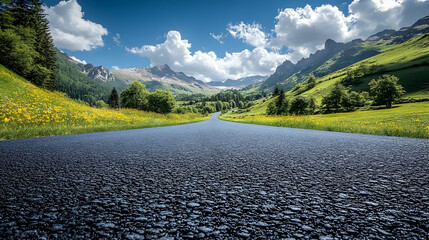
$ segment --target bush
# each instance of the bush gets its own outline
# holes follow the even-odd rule
[[[107,105],[103,100],[99,100],[95,102],[95,107],[98,108],[106,108],[108,107],[108,103]]]
[[[175,105],[175,100],[171,93],[172,92],[161,90],[157,90],[154,92],[149,94],[148,97],[148,105],[149,111],[151,111],[164,114],[171,112]]]

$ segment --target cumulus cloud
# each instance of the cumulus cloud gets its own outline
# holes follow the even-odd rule
[[[250,51],[246,49],[240,52],[230,53],[227,52],[223,58],[220,58],[212,51],[207,52],[197,51],[193,53],[190,51],[191,45],[187,40],[181,38],[181,34],[177,31],[169,31],[167,35],[164,43],[154,45],[145,45],[141,47],[126,48],[129,52],[140,55],[142,57],[148,57],[151,61],[151,66],[163,64],[167,64],[176,71],[182,71],[199,79],[206,81],[217,79],[225,79],[230,78],[235,79],[252,75],[264,75],[271,74],[279,64],[285,60],[287,56],[258,47]]]
[[[73,56],[70,56],[71,59],[75,61],[86,65],[87,63],[85,60],[81,60]]]
[[[110,67],[114,70],[120,70],[121,68],[117,66],[112,66]]]
[[[293,50],[296,56],[306,56],[318,49],[322,48],[326,39],[331,38],[336,41],[344,41],[349,39],[351,34],[348,27],[348,20],[344,15],[337,7],[329,5],[323,5],[314,9],[311,6],[307,5],[303,8],[293,9],[289,8],[282,11],[276,17],[277,22],[274,29],[275,37],[270,42],[270,46],[276,48],[281,48],[285,46]]]
[[[50,7],[44,7],[46,17],[49,22],[50,30],[54,40],[54,44],[59,48],[66,49],[73,51],[88,51],[95,48],[104,46],[103,36],[108,34],[108,30],[101,25],[84,19],[84,14],[81,7],[76,0],[71,0],[67,1],[60,1],[57,5]]]
[[[326,39],[332,39],[336,41],[345,42],[358,38],[366,39],[369,36],[385,29],[399,29],[400,27],[409,26],[422,17],[428,15],[429,4],[429,0],[354,0],[349,6],[349,14],[348,17],[335,6],[327,4],[314,8],[307,4],[304,8],[288,8],[280,11],[276,18],[276,23],[274,31],[274,37],[271,38],[268,45],[273,48],[279,48],[286,47],[293,50],[292,60],[298,60],[302,57],[306,57],[311,53],[322,47]]]
[[[182,39],[180,33],[176,31],[168,32],[165,42],[157,45],[145,45],[141,47],[127,48],[128,51],[150,59],[151,65],[168,64],[174,69],[207,81],[228,78],[235,79],[252,75],[267,75],[273,73],[278,65],[287,59],[295,62],[323,47],[326,40],[331,39],[340,42],[346,42],[358,38],[365,39],[369,36],[385,29],[398,29],[405,26],[409,26],[422,17],[428,15],[429,0],[355,0],[348,6],[349,12],[347,16],[335,6],[325,4],[314,8],[308,5],[302,8],[288,8],[280,11],[275,18],[275,27],[269,34],[265,33],[262,26],[256,23],[249,24],[242,22],[236,25],[228,24],[227,30],[233,38],[240,39],[254,48],[250,50],[246,49],[240,52],[226,53],[224,58],[219,57],[212,51],[204,52],[200,51],[190,52],[191,44],[186,40]],[[221,41],[223,34],[217,35],[210,33],[213,38]],[[285,48],[289,52],[286,54],[280,54]]]
[[[118,33],[116,33],[116,35],[112,37],[113,41],[115,42],[117,46],[120,46],[121,42],[120,44],[120,34]]]
[[[242,39],[244,42],[249,44],[255,47],[263,47],[266,45],[267,39],[266,33],[262,31],[262,26],[259,24],[254,23],[252,24],[246,24],[242,22],[236,25],[229,24],[227,29],[231,35],[235,38]]]
[[[420,18],[429,14],[429,0],[354,0],[349,6],[351,29],[354,36],[364,38],[368,37],[368,36],[385,29],[394,29],[396,30],[402,27],[410,26]]]
[[[221,44],[225,43],[221,40],[224,36],[223,35],[223,33],[221,33],[217,35],[213,34],[215,33],[210,33],[210,36],[215,39]]]

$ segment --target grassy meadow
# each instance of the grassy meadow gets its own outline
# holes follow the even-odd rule
[[[166,115],[130,109],[111,110],[109,109],[99,109],[87,106],[71,99],[59,92],[53,92],[39,88],[0,65],[0,139],[13,139],[82,133],[106,131],[130,129],[154,127],[183,124],[206,120],[210,117],[197,114],[166,114]]]
[[[344,132],[391,136],[421,138],[429,138],[429,102],[419,102],[417,103],[408,103],[395,105],[389,109],[382,108],[375,110],[362,110],[354,112],[342,113],[324,114],[301,116],[270,116],[258,114],[254,115],[246,115],[230,113],[224,114],[219,119],[243,123],[286,127]]]

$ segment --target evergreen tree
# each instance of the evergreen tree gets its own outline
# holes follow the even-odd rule
[[[55,89],[55,72],[56,68],[55,61],[55,53],[53,49],[53,42],[49,32],[48,23],[43,12],[42,3],[37,0],[17,0],[9,1],[1,0],[0,5],[0,63],[37,85],[49,89]]]
[[[278,109],[282,107],[284,100],[285,96],[284,95],[284,91],[282,88],[280,91],[279,89],[278,97],[276,101],[276,106]]]
[[[109,107],[114,108],[119,108],[119,95],[116,89],[117,88],[113,88],[110,95],[109,99],[108,103],[109,101]]]
[[[33,2],[32,11],[34,28],[36,32],[36,36],[37,40],[35,44],[35,49],[39,54],[39,58],[36,59],[36,63],[41,65],[50,71],[50,73],[47,77],[43,83],[43,87],[51,90],[56,89],[55,81],[56,61],[53,40],[51,34],[50,36],[49,24],[45,16],[44,11],[42,7],[42,2],[38,0],[32,0]]]
[[[279,95],[280,94],[280,90],[277,85],[276,85],[273,92],[272,96],[274,97]]]

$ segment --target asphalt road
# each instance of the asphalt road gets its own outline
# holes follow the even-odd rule
[[[221,121],[215,115],[208,121],[186,125],[135,130],[86,134],[0,142],[0,238],[63,239],[79,238],[136,239],[227,238],[276,239],[280,238],[311,239],[382,239],[387,238],[426,239],[429,233],[429,141],[425,140],[248,125]]]

